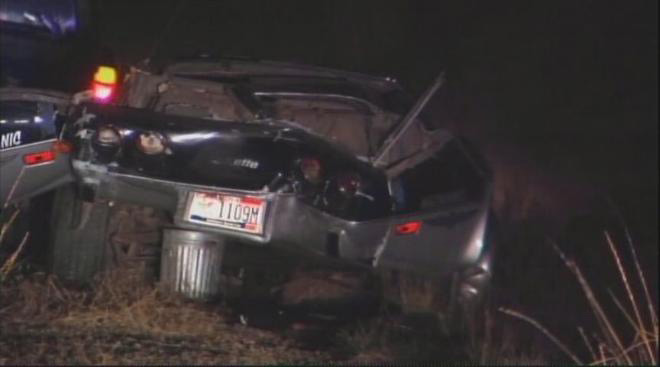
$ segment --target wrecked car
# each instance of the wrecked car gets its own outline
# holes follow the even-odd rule
[[[123,75],[111,66],[98,68],[94,88],[87,93],[94,101],[81,102],[67,120],[62,134],[73,146],[71,167],[76,183],[58,190],[54,205],[52,270],[63,279],[86,282],[102,270],[126,267],[150,269],[164,287],[192,298],[209,299],[221,295],[223,278],[233,274],[240,278],[244,264],[266,253],[256,268],[267,270],[290,253],[306,259],[380,274],[384,282],[397,282],[400,273],[412,273],[443,281],[453,298],[464,300],[478,298],[488,286],[494,245],[491,236],[491,177],[487,165],[465,141],[419,117],[425,105],[445,79],[441,75],[416,103],[394,80],[329,69],[286,63],[233,59],[178,62],[156,71],[132,68]]]

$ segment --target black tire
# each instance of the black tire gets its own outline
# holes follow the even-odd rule
[[[51,228],[51,236],[50,259],[51,271],[63,281],[82,285],[91,282],[96,274],[104,270],[105,258],[105,248],[108,220],[110,209],[106,203],[86,202],[80,200],[73,185],[57,189],[53,205]]]

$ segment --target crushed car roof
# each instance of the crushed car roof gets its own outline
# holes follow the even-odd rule
[[[383,92],[402,89],[394,79],[386,77],[379,77],[341,70],[295,63],[266,60],[248,60],[236,58],[219,58],[217,59],[204,59],[188,60],[175,63],[165,68],[165,73],[176,75],[187,75],[201,73],[211,73],[221,76],[231,77],[250,76],[272,76],[329,79],[342,80],[362,84],[367,84],[370,88],[382,90]]]
[[[378,77],[328,68],[276,61],[248,60],[229,58],[210,59],[199,59],[171,64],[164,69],[165,74],[176,76],[226,82],[243,80],[257,92],[303,93],[318,94],[332,94],[348,96],[363,99],[392,112],[401,114],[406,112],[414,102],[412,98],[394,79],[383,77]]]

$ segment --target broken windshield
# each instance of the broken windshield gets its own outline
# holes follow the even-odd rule
[[[302,128],[335,144],[343,146],[358,156],[371,156],[375,148],[375,145],[389,126],[396,120],[393,116],[389,116],[367,102],[355,98],[337,95],[326,95],[295,93],[256,93],[257,96],[268,116],[274,119],[294,122]]]

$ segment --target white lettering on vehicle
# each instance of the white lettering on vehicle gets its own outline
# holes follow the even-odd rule
[[[256,161],[251,159],[245,158],[243,159],[234,159],[233,164],[235,166],[244,167],[253,169],[257,169],[259,166],[259,162]]]
[[[5,149],[21,145],[21,130],[17,131],[6,133],[0,135],[0,149]]]

